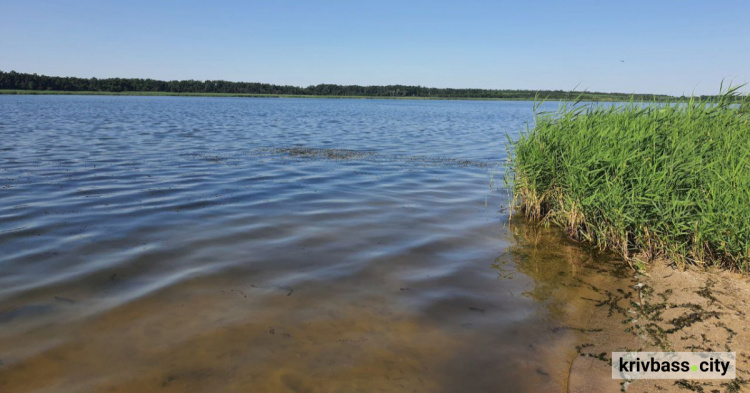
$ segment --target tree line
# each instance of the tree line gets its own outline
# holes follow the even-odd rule
[[[438,88],[398,85],[372,86],[321,84],[304,87],[251,82],[234,82],[219,80],[180,80],[166,81],[136,78],[108,78],[104,79],[92,78],[62,77],[23,73],[13,71],[7,72],[0,71],[0,89],[7,90],[59,91],[123,92],[205,93],[244,94],[330,96],[401,97],[447,98],[524,99],[532,99],[538,97],[548,99],[587,99],[628,100],[632,98],[636,100],[663,100],[673,98],[663,95],[615,93],[581,92],[555,90],[505,90],[483,89]]]

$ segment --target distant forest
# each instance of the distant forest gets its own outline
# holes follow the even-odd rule
[[[305,87],[273,85],[274,84],[247,82],[232,82],[220,80],[212,80],[200,81],[196,80],[164,81],[150,79],[128,78],[106,78],[108,79],[47,76],[43,75],[0,71],[0,90],[62,91],[81,92],[107,92],[112,93],[145,92],[154,93],[158,92],[178,94],[182,93],[199,94],[203,93],[224,94],[318,96],[403,97],[475,99],[533,99],[537,96],[543,99],[573,99],[580,98],[590,100],[666,100],[675,98],[663,95],[615,93],[581,92],[554,90],[503,90],[481,89],[437,88],[398,85],[372,86],[322,84]]]

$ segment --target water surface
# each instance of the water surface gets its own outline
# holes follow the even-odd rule
[[[595,277],[596,258],[548,230],[542,243],[518,235],[503,208],[509,200],[502,181],[506,133],[517,134],[531,120],[532,102],[513,102],[68,96],[0,96],[0,391],[254,391],[305,392],[406,391],[429,392],[558,390],[564,387],[576,330],[569,324],[588,309],[580,299],[581,277]]]

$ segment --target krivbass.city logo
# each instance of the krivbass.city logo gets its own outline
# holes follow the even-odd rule
[[[736,379],[736,352],[613,352],[612,361],[612,378],[632,380],[638,379]]]

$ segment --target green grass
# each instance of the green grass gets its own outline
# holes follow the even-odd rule
[[[536,113],[535,126],[510,143],[511,164],[507,178],[513,187],[514,202],[528,218],[559,224],[574,238],[619,252],[628,262],[640,265],[657,257],[666,257],[680,264],[717,265],[747,272],[750,259],[750,99],[737,95],[737,86],[710,101],[695,99],[678,104],[634,103],[607,106],[602,105],[562,104],[556,113]]]

